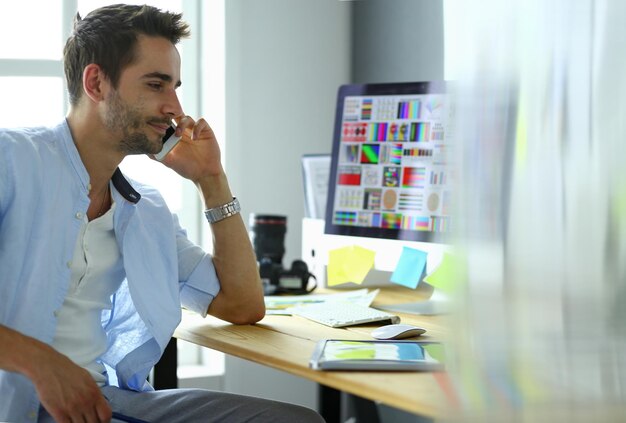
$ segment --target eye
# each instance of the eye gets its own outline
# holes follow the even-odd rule
[[[150,82],[146,84],[152,89],[156,91],[158,91],[162,89],[163,85],[162,83],[158,82]]]

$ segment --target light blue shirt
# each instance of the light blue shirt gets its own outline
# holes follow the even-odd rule
[[[89,205],[88,191],[89,177],[75,146],[67,122],[63,122],[54,128],[0,129],[0,324],[49,344],[53,341],[56,327],[55,311],[62,306],[70,281],[70,267],[78,232]],[[118,169],[112,180],[115,187],[111,192],[116,205],[113,218],[115,236],[123,258],[125,278],[114,297],[112,311],[103,313],[102,320],[108,339],[108,350],[101,358],[108,372],[108,384],[135,390],[151,389],[146,381],[149,371],[159,359],[181,317],[181,306],[205,315],[210,302],[218,294],[220,287],[211,257],[188,240],[176,217],[168,209],[161,195],[153,188],[134,182],[132,187]],[[19,374],[0,370],[0,421],[35,421],[40,404],[33,385],[27,378]]]

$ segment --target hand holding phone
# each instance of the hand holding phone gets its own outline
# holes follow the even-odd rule
[[[181,137],[175,135],[176,125],[173,121],[170,126],[167,130],[166,133],[162,139],[163,143],[163,147],[161,151],[154,156],[157,161],[162,161],[164,158],[177,144],[180,141]]]

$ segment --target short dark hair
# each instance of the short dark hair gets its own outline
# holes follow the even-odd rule
[[[92,63],[99,65],[114,87],[117,87],[122,70],[135,60],[137,39],[140,34],[151,36],[164,37],[174,44],[178,43],[181,39],[189,36],[189,26],[182,19],[182,14],[161,11],[156,7],[145,5],[141,6],[133,5],[116,4],[100,8],[91,12],[82,19],[78,13],[75,18],[73,32],[68,39],[64,48],[64,66],[69,94],[70,103],[76,106],[82,94],[82,75],[86,66]]]

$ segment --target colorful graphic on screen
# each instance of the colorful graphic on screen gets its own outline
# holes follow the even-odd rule
[[[408,230],[430,231],[430,222],[431,218],[426,216],[405,216],[402,221],[402,228]]]
[[[358,166],[343,166],[338,169],[338,185],[348,185],[359,186],[361,183],[361,168]]]
[[[368,136],[367,141],[387,141],[387,133],[389,125],[388,123],[383,122],[381,123],[373,123],[369,124],[368,129]]]
[[[402,192],[399,196],[398,210],[405,211],[413,211],[420,212],[423,208],[424,201],[423,198],[423,194],[418,192],[414,193],[406,192]]]
[[[396,191],[392,189],[389,189],[384,191],[382,198],[382,204],[384,209],[387,210],[395,210],[396,208],[398,196]]]
[[[387,126],[388,130],[386,137],[386,140],[391,141],[406,141],[410,140],[410,133],[409,135],[410,125],[407,123],[403,122],[401,123],[393,123]]]
[[[367,135],[368,123],[353,123],[349,122],[343,124],[342,135],[342,141],[359,142],[367,141]]]
[[[409,141],[424,142],[429,141],[430,124],[426,122],[413,122],[410,126]]]
[[[434,141],[443,141],[444,139],[444,128],[442,124],[440,123],[436,123],[432,125],[432,130],[430,139]]]
[[[380,163],[399,165],[401,164],[403,149],[402,144],[384,144],[381,146]]]
[[[378,164],[379,162],[380,144],[363,144],[361,151],[361,158],[360,162],[363,164]]]
[[[402,224],[402,214],[396,213],[382,213],[382,227],[389,229],[400,229]]]
[[[361,119],[364,120],[370,120],[372,115],[373,101],[372,99],[363,99],[363,100],[361,108]]]
[[[398,119],[420,119],[420,108],[421,104],[419,100],[409,100],[407,101],[399,101],[398,108]]]
[[[364,195],[363,210],[380,210],[381,206],[382,194],[382,189],[366,189]]]
[[[367,213],[363,212],[358,214],[357,226],[375,227],[377,228],[381,226],[381,213]]]
[[[363,187],[381,187],[381,171],[380,167],[376,166],[364,166],[362,170],[362,179],[361,179]]]
[[[402,168],[400,167],[384,167],[383,180],[383,186],[388,187],[396,187],[400,185],[400,175]]]
[[[427,119],[439,121],[443,118],[444,108],[444,104],[442,96],[429,96],[428,100],[424,104],[424,111],[423,115],[424,119]]]
[[[417,168],[409,167],[403,168],[402,187],[407,188],[424,188],[426,181],[426,168],[421,167]]]
[[[357,212],[339,211],[335,212],[333,220],[339,224],[352,225],[356,224],[357,220]]]
[[[391,94],[387,95],[347,96],[344,100],[339,130],[339,161],[337,167],[332,215],[333,224],[422,232],[450,232],[450,219],[451,179],[454,175],[449,171],[447,155],[450,144],[447,139],[446,122],[446,98],[444,94]]]
[[[345,144],[341,146],[340,159],[341,163],[358,163],[359,159],[359,144]]]

